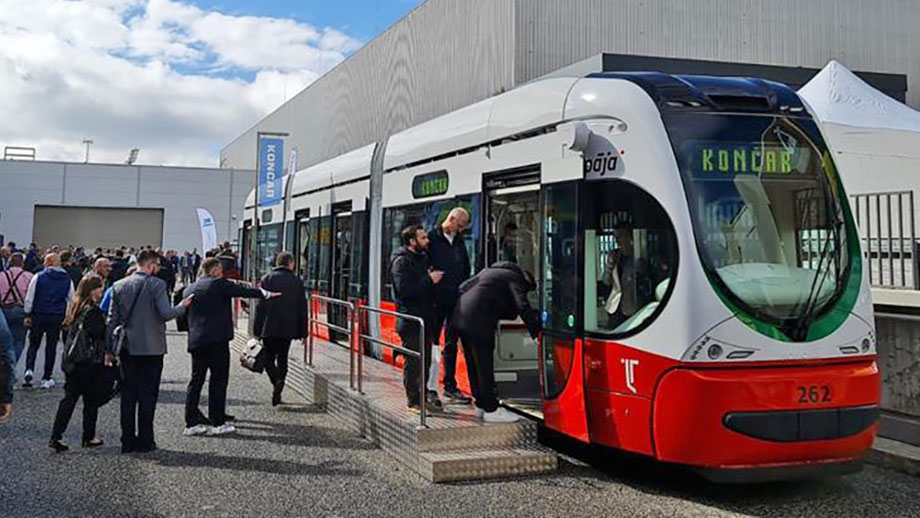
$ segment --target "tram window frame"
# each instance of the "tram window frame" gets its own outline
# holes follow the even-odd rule
[[[381,256],[383,279],[381,293],[381,300],[396,303],[390,266],[390,257],[395,250],[402,246],[401,239],[401,232],[407,225],[414,224],[424,225],[426,215],[430,202],[424,202],[384,208],[383,227],[382,252]],[[397,215],[402,215],[401,223],[397,224],[393,221]],[[393,227],[398,224],[398,228]]]
[[[462,207],[468,211],[471,219],[469,227],[464,233],[464,240],[470,259],[470,277],[478,271],[481,253],[480,246],[480,211],[482,196],[480,192],[448,198],[444,198],[417,203],[385,208],[383,218],[383,238],[381,259],[383,275],[381,301],[395,302],[390,269],[390,257],[394,251],[401,246],[401,231],[410,224],[419,224],[429,233],[441,224],[449,211],[456,207]],[[393,227],[393,218],[400,213],[406,214],[398,228]]]
[[[672,219],[661,203],[649,192],[633,182],[621,179],[608,179],[590,182],[592,189],[584,189],[580,214],[584,239],[582,285],[583,323],[585,336],[607,340],[626,338],[638,334],[656,322],[666,307],[675,288],[680,264],[680,257],[676,231]],[[621,197],[635,203],[649,203],[643,207],[634,207],[632,221],[650,220],[649,213],[657,210],[662,227],[655,229],[670,235],[670,242],[661,241],[658,245],[662,249],[654,257],[670,257],[667,264],[663,263],[658,267],[667,266],[667,285],[660,299],[656,300],[658,288],[664,280],[653,281],[648,287],[649,299],[644,302],[636,301],[639,306],[630,316],[638,315],[651,303],[657,303],[651,312],[636,325],[617,332],[616,328],[629,321],[628,317],[612,329],[607,330],[600,327],[597,321],[589,326],[589,311],[599,315],[603,308],[598,307],[597,284],[602,282],[604,274],[598,275],[598,269],[602,267],[600,257],[589,266],[589,247],[596,249],[599,243],[589,244],[589,232],[594,231],[601,225],[596,222],[589,222],[589,218],[597,218],[597,200],[606,201],[608,189],[621,189],[628,192]],[[654,254],[648,251],[648,228],[638,226],[634,223],[629,238],[634,250],[641,249],[648,261]],[[647,240],[639,245],[634,241],[638,233]],[[605,207],[611,215],[618,210],[608,203]],[[625,214],[631,208],[627,207],[618,211]],[[647,264],[647,270],[655,267]],[[589,284],[594,283],[592,290]]]

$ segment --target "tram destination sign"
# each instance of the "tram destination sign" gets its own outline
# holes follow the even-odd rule
[[[785,175],[798,174],[806,171],[811,153],[810,148],[798,146],[786,146],[779,144],[765,144],[761,142],[730,142],[694,141],[685,146],[685,163],[690,165],[693,176],[704,178],[728,177],[746,174]]]
[[[449,176],[447,171],[436,171],[438,172],[428,173],[414,177],[412,183],[412,193],[414,199],[423,198],[443,195],[447,193],[449,188]]]

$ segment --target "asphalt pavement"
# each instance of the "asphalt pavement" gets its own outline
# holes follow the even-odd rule
[[[181,436],[183,405],[190,364],[182,335],[171,335],[156,421],[158,452],[126,455],[119,454],[117,402],[100,410],[99,435],[107,444],[98,450],[79,449],[81,415],[78,407],[65,437],[74,449],[57,455],[47,447],[53,416],[63,389],[16,391],[15,420],[0,427],[0,517],[97,517],[328,516],[469,517],[618,516],[641,517],[711,516],[810,517],[879,516],[887,518],[920,516],[920,479],[872,466],[855,475],[832,479],[742,486],[721,486],[708,483],[688,472],[632,458],[609,454],[560,443],[564,455],[558,472],[549,476],[499,481],[436,485],[426,482],[381,451],[343,428],[337,421],[288,392],[284,406],[271,408],[268,380],[232,366],[228,411],[237,416],[238,434],[218,438]]]

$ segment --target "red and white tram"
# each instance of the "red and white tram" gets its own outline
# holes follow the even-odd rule
[[[830,150],[806,105],[786,86],[760,80],[638,73],[550,79],[532,83],[409,129],[382,141],[297,172],[285,187],[285,203],[259,211],[260,272],[282,246],[297,251],[299,273],[314,293],[393,308],[387,259],[399,242],[399,231],[410,223],[437,224],[450,208],[461,205],[470,210],[473,222],[465,237],[475,270],[500,259],[514,259],[539,280],[531,302],[543,312],[544,334],[534,344],[519,323],[504,322],[496,336],[496,375],[505,404],[542,419],[546,427],[580,440],[700,468],[713,476],[762,474],[783,476],[850,469],[874,439],[880,394],[872,307],[852,215]],[[252,195],[243,222],[243,243],[251,243]],[[397,340],[392,321],[383,318],[379,330],[389,340]],[[393,360],[387,350],[370,350],[381,359]]]

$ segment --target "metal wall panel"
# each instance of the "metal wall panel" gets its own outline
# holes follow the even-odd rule
[[[412,12],[381,35],[228,145],[220,154],[223,167],[253,168],[255,161],[256,131],[280,131],[292,133],[288,144],[297,148],[299,166],[303,168],[374,142],[390,134],[489,97],[513,86],[514,37],[513,32],[514,0],[430,0]]]
[[[138,246],[149,245],[156,247],[162,246],[164,234],[164,209],[54,206],[40,205],[35,207],[32,239],[39,247],[60,246],[82,246],[87,248],[100,247],[112,248],[124,245]]]
[[[163,221],[157,223],[165,247],[183,250],[202,246],[195,207],[206,207],[215,218],[219,240],[235,240],[245,198],[254,184],[254,171],[239,170],[47,162],[0,161],[0,234],[22,246],[28,245],[33,236],[35,205],[57,205],[71,207],[153,208],[163,211]],[[136,221],[116,217],[120,230],[114,234],[129,235]],[[138,242],[124,242],[128,246],[143,244]]]
[[[920,33],[914,29],[920,17],[920,2],[908,0],[815,0],[680,0],[517,0],[515,13],[516,39],[515,82],[519,84],[602,52],[820,68],[834,58],[850,68],[863,71],[907,74],[909,86],[920,79]],[[908,90],[907,99],[909,105],[920,108],[920,89]]]

